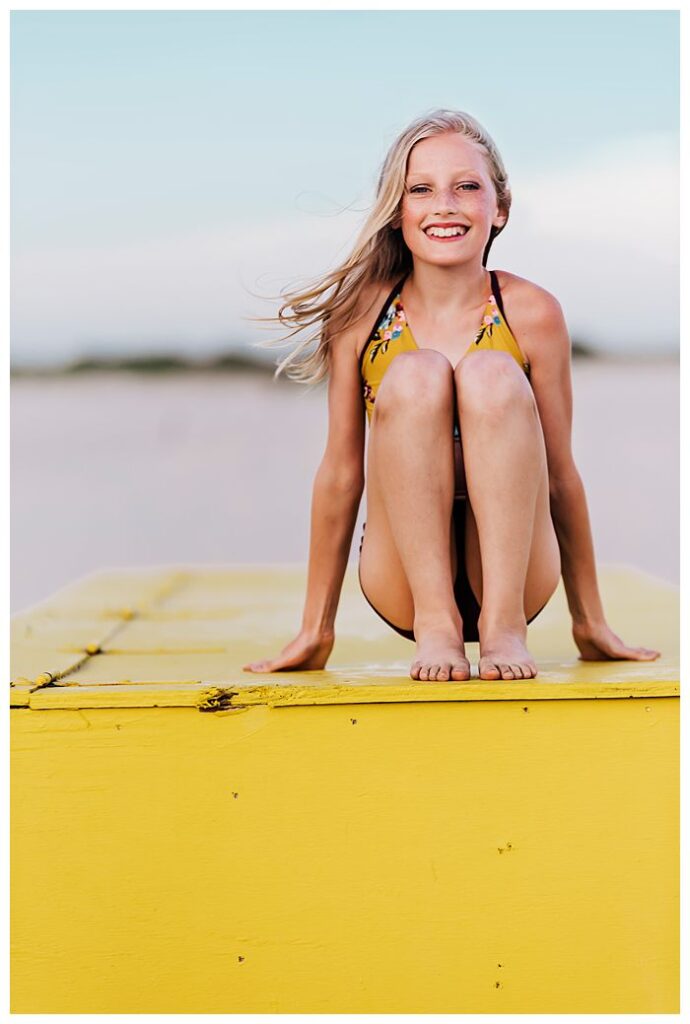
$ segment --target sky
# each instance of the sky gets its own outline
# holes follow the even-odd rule
[[[379,169],[388,148],[409,121],[437,106],[465,110],[477,118],[496,141],[509,174],[514,199],[508,226],[493,246],[488,265],[524,276],[552,292],[563,306],[572,338],[616,354],[674,353],[679,345],[678,161],[679,157],[679,13],[674,11],[517,11],[12,11],[11,19],[11,352],[14,365],[52,365],[85,355],[166,352],[203,356],[275,336],[248,319],[277,312],[279,292],[312,280],[345,259],[372,203]]]

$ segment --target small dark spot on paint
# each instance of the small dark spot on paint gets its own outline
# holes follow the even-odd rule
[[[242,956],[238,956],[238,962],[244,962],[244,959],[246,959]]]
[[[357,719],[350,719],[352,725],[353,723],[353,725],[357,724]]]
[[[500,963],[499,963],[496,965],[500,968],[501,968],[504,966]]]
[[[525,712],[529,712],[529,708],[526,706],[525,706],[521,709]]]
[[[499,854],[512,850],[512,844],[508,842],[504,848],[499,847],[498,850]]]
[[[116,724],[116,729],[119,730],[121,729],[121,725],[120,724]]]
[[[498,981],[496,981],[495,984],[495,988],[497,988],[497,989],[501,987],[501,983]]]
[[[232,794],[233,798],[236,799],[239,795],[239,793],[233,791]]]

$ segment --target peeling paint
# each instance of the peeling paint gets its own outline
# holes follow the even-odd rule
[[[232,707],[232,699],[237,696],[237,692],[217,687],[207,690],[197,705],[198,710],[202,712],[212,712],[226,710]]]

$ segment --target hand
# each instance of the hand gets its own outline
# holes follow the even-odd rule
[[[318,670],[324,668],[335,642],[335,636],[334,632],[319,633],[309,630],[302,629],[295,639],[285,646],[277,657],[247,664],[242,667],[244,671],[265,672],[307,670]]]
[[[642,647],[631,647],[626,645],[610,628],[604,621],[598,623],[585,625],[573,624],[572,631],[575,642],[580,651],[580,659],[586,661],[609,660],[623,660],[646,661],[654,660],[660,656],[660,652]]]

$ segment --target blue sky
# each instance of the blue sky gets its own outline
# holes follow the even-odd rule
[[[470,111],[490,130],[507,165],[515,197],[511,222],[492,252],[491,263],[535,280],[560,297],[573,333],[604,347],[675,348],[678,334],[677,166],[679,103],[678,12],[620,11],[362,11],[76,12],[12,12],[11,23],[13,358],[18,363],[52,362],[87,351],[160,349],[202,353],[257,337],[243,317],[269,311],[246,291],[272,292],[327,269],[345,255],[372,197],[378,169],[390,143],[410,119],[437,105]]]

